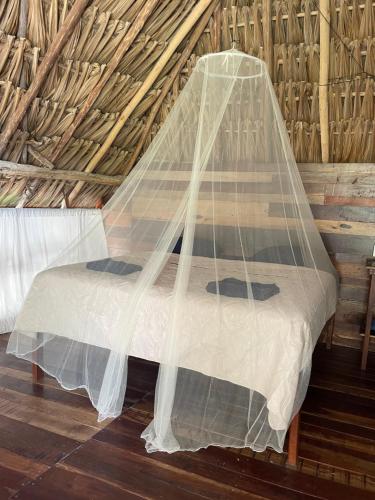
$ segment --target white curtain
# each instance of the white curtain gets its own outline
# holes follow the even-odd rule
[[[73,250],[65,257],[66,264],[72,260],[87,260],[98,255],[106,255],[107,249],[101,214],[100,210],[62,209],[5,209],[0,209],[0,333],[10,332],[14,327],[15,319],[20,310],[26,295],[36,274],[44,269],[59,257],[62,250],[66,250],[68,245],[73,244]],[[81,239],[91,225],[93,229],[87,238]],[[73,243],[80,241],[79,246]]]

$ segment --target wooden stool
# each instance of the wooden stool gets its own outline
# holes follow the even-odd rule
[[[366,268],[368,269],[370,276],[370,286],[368,302],[365,329],[362,350],[361,369],[365,370],[366,368],[369,348],[371,328],[373,316],[373,312],[375,305],[375,258],[370,258],[367,262]]]

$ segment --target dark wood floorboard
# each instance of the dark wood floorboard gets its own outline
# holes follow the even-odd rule
[[[310,385],[302,413],[300,458],[297,469],[286,468],[286,455],[268,451],[259,454],[248,450],[211,448],[194,453],[147,454],[140,434],[152,418],[154,390],[158,367],[150,362],[134,359],[130,362],[128,388],[123,415],[111,422],[97,424],[95,411],[82,390],[66,392],[51,377],[46,377],[37,385],[32,385],[30,364],[4,354],[8,336],[0,336],[0,499],[63,500],[184,499],[330,499],[375,499],[375,355],[371,353],[368,371],[364,374],[359,370],[360,354],[350,349],[335,346],[327,352],[322,345],[316,348]]]

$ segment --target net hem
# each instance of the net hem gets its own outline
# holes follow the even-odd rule
[[[185,448],[177,447],[169,449],[165,448],[160,448],[153,446],[154,436],[151,436],[151,432],[147,434],[142,433],[140,437],[146,442],[145,446],[147,453],[151,454],[152,453],[162,452],[170,454],[177,452],[195,452],[203,449],[207,449],[212,446],[217,447],[229,449],[244,449],[248,448],[257,453],[261,453],[268,449],[272,449],[278,453],[284,453],[283,447],[272,446],[271,444],[267,444],[264,446],[258,446],[260,447],[249,445],[235,445],[227,446],[220,443],[213,442],[205,446],[196,447],[192,448]]]
[[[120,416],[122,412],[110,413],[103,416],[97,406],[94,402],[93,398],[87,386],[85,385],[68,385],[64,384],[61,378],[54,374],[49,370],[44,367],[42,363],[32,360],[27,357],[28,354],[31,354],[36,351],[30,351],[24,355],[19,354],[14,351],[8,351],[7,349],[6,353],[9,354],[14,355],[16,358],[28,361],[32,363],[42,369],[44,373],[51,377],[55,379],[63,389],[70,391],[81,389],[85,390],[94,409],[98,412],[98,416],[97,421],[101,422],[107,419],[113,419]]]

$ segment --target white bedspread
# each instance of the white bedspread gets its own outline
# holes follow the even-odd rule
[[[217,295],[206,292],[206,284],[212,280],[214,260],[195,256],[192,265],[198,269],[190,286],[180,321],[181,356],[178,365],[258,391],[266,397],[270,424],[273,429],[283,429],[287,426],[295,396],[300,372],[309,366],[314,345],[325,323],[335,311],[336,297],[336,285],[333,275],[320,271],[318,281],[315,270],[274,264],[248,263],[248,270],[251,281],[276,284],[281,292],[265,301],[255,301],[220,296],[221,314],[217,314]],[[36,278],[16,324],[16,330],[20,332],[46,332],[105,348],[114,349],[126,327],[120,319],[123,306],[126,302],[138,273],[122,276],[87,269],[85,263],[51,269],[40,273]],[[172,297],[172,291],[177,270],[178,256],[172,255],[152,290],[141,302],[135,330],[127,354],[154,361],[161,361]],[[243,277],[243,261],[215,260],[220,267],[220,277]],[[92,287],[96,287],[100,302],[94,309],[84,297],[92,297]],[[306,280],[306,275],[311,279],[307,297],[300,284]],[[195,346],[194,350],[184,348],[186,338],[186,346]],[[298,280],[298,273],[305,275],[303,280]]]

